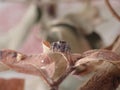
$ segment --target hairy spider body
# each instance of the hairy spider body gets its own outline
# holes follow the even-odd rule
[[[56,42],[53,42],[51,46],[52,51],[57,52],[67,53],[71,51],[71,49],[67,42],[65,41],[60,41]]]

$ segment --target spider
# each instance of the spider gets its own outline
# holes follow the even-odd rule
[[[51,46],[52,51],[55,52],[57,52],[68,53],[72,50],[71,49],[67,42],[65,41],[56,41],[58,42],[53,42]]]

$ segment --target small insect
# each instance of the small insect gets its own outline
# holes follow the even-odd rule
[[[68,53],[72,50],[71,49],[69,45],[66,41],[59,41],[57,42],[53,42],[51,46],[51,50],[54,52],[57,52]]]

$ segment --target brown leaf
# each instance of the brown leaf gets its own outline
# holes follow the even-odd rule
[[[84,58],[81,59],[76,62],[75,66],[79,69],[80,69],[83,64],[86,68],[82,70],[84,71],[89,72],[96,70],[98,66],[99,67],[104,61],[106,62],[110,62],[118,66],[119,68],[120,63],[119,65],[120,61],[120,56],[113,52],[108,50],[96,50],[98,51],[94,50],[96,51],[87,51],[85,55],[85,53],[83,54]],[[83,72],[81,70],[78,72]]]
[[[13,50],[1,50],[0,53],[0,62],[8,66],[10,69],[15,70],[19,72],[25,73],[28,74],[40,75],[40,74],[39,70],[34,67],[36,67],[40,69],[41,67],[51,63],[52,61],[47,55],[47,54],[32,55],[28,56],[21,53],[17,52]],[[20,60],[17,60],[18,59]]]
[[[59,53],[49,53],[50,58],[54,61],[55,65],[55,72],[53,76],[52,77],[53,80],[58,80],[61,75],[66,71],[67,67],[67,58],[63,55],[65,54]]]
[[[44,75],[45,76],[49,78],[52,78],[53,80],[57,80],[65,71],[67,67],[67,59],[63,54],[59,53],[49,52],[51,53],[42,53],[38,55],[32,55],[28,56],[21,53],[17,52],[13,50],[4,50],[0,51],[0,62],[4,64],[11,69],[16,71],[19,72],[28,74],[39,75],[40,77],[41,73],[41,71]]]

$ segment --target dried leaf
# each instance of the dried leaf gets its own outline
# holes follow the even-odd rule
[[[43,53],[49,53],[50,51],[50,43],[46,41],[44,41],[42,42],[43,48]]]
[[[43,75],[49,78],[52,78],[53,80],[57,80],[65,71],[67,67],[67,59],[64,55],[60,53],[56,53],[52,52],[46,54],[44,53],[37,55],[32,55],[28,56],[21,53],[17,52],[13,50],[2,50],[1,52],[0,50],[1,55],[0,53],[0,62],[4,64],[11,69],[16,71],[19,72],[23,73],[36,75],[40,76],[42,72],[42,74],[45,74]],[[18,61],[18,57],[20,57],[19,59]]]
[[[61,75],[66,71],[67,67],[67,59],[64,55],[64,54],[51,52],[47,54],[47,56],[51,61],[52,62],[41,67],[38,67],[32,64],[32,66],[34,66],[36,68],[41,70],[45,76],[50,78],[55,81],[58,80]]]
[[[51,63],[52,62],[50,58],[48,58],[46,54],[32,55],[28,56],[18,52],[11,50],[2,50],[1,52],[0,50],[1,55],[0,53],[0,62],[4,64],[10,68],[10,69],[15,70],[19,72],[25,73],[28,74],[40,75],[40,74],[39,70],[34,67],[36,67],[40,69],[41,67]],[[23,57],[25,57],[20,59],[22,60],[17,60],[19,55]]]
[[[118,66],[119,69],[120,63],[120,55],[118,55],[115,53],[111,51],[107,50],[100,50],[96,51],[95,49],[95,51],[91,50],[93,51],[88,51],[82,55],[85,57],[76,62],[75,66],[79,69],[79,67],[80,69],[83,64],[86,68],[85,67],[84,72],[86,69],[86,72],[90,72],[96,70],[96,68],[97,68],[105,61],[106,62],[110,62],[117,66]],[[79,73],[80,75],[81,70]]]
[[[55,72],[53,76],[51,78],[54,80],[58,80],[61,75],[66,71],[67,67],[67,58],[63,55],[65,54],[57,53],[49,53],[50,58],[54,61],[55,65]]]

